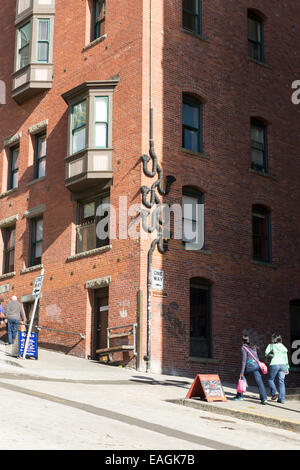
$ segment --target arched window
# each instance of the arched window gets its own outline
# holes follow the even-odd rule
[[[193,187],[183,186],[182,205],[182,240],[186,250],[201,250],[204,245],[204,196],[202,192]]]
[[[252,226],[253,248],[253,259],[256,260],[271,263],[271,235],[270,214],[269,210],[262,206],[258,205],[253,205],[252,210]]]
[[[255,12],[248,10],[248,56],[253,59],[262,62],[264,61],[264,21],[260,15]]]
[[[182,147],[188,150],[196,152],[203,152],[202,131],[202,108],[203,106],[199,99],[189,95],[185,94],[183,95],[182,118]]]
[[[262,121],[256,118],[251,118],[251,168],[257,171],[267,173],[268,169],[267,160],[267,128],[266,124]]]
[[[290,303],[290,327],[291,349],[291,366],[300,370],[300,300],[292,300]]]
[[[190,357],[200,357],[207,358],[212,357],[212,337],[211,290],[212,290],[211,283],[205,279],[201,278],[192,278],[190,281]]]

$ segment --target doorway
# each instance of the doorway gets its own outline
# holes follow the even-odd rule
[[[108,308],[109,302],[108,291],[108,287],[94,290],[94,311],[93,318],[94,318],[92,339],[93,337],[92,358],[97,359],[96,350],[107,347],[107,338],[108,316]]]

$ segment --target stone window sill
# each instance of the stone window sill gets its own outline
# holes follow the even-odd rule
[[[262,266],[268,267],[276,270],[277,268],[278,270],[278,266],[271,263],[257,260],[252,259],[251,262],[251,263]]]
[[[255,170],[251,168],[248,169],[249,173],[255,174],[266,178],[272,179],[276,181],[277,181],[277,178],[273,175],[269,173],[265,173],[261,171]]]
[[[16,273],[14,270],[14,272],[6,273],[2,275],[0,275],[0,281],[13,277],[17,274]]]
[[[191,357],[190,357],[188,359],[189,362],[194,362],[206,364],[219,364],[220,362],[219,360],[210,358]]]
[[[45,180],[45,177],[40,177],[42,178],[38,178],[34,179],[28,183],[27,182],[26,187],[30,186],[37,183]]]
[[[251,62],[255,63],[269,69],[272,69],[272,67],[268,64],[264,62],[257,60],[248,56],[247,59]]]
[[[193,31],[183,28],[181,28],[181,32],[182,32],[189,35],[194,37],[204,42],[209,43],[210,43],[210,40],[206,38],[200,34],[197,33]]]
[[[17,191],[18,189],[19,188],[15,188],[11,189],[1,194],[0,195],[0,199],[4,198],[4,197],[8,196],[13,193]]]
[[[22,269],[20,273],[23,274],[29,273],[37,270],[41,270],[43,267],[43,265],[41,264],[39,265],[37,265],[25,268],[23,270]]]
[[[180,151],[181,151],[189,155],[193,156],[197,158],[208,160],[210,160],[210,156],[204,153],[200,152],[196,152],[186,149],[182,147],[181,146]]]
[[[85,46],[82,50],[82,52],[84,52],[89,49],[102,42],[107,38],[107,34],[105,34],[91,42]]]
[[[92,256],[103,253],[112,249],[112,245],[108,245],[103,247],[102,247],[91,250],[76,254],[71,256],[66,259],[66,262],[69,262],[84,258]]]
[[[185,245],[183,242],[182,247],[183,249],[188,252],[192,252],[193,254],[193,252],[206,255],[210,255],[212,254],[211,250],[204,249],[196,250],[190,250],[186,249]]]

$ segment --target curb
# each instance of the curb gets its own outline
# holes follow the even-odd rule
[[[199,409],[218,414],[230,416],[245,420],[254,422],[265,425],[283,429],[295,432],[300,433],[300,422],[284,419],[272,417],[257,413],[253,412],[248,412],[233,409],[229,408],[220,408],[205,402],[193,400],[194,399],[172,399],[166,401],[171,403],[189,407]]]

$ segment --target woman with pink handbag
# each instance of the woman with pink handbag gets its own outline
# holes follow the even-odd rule
[[[241,349],[242,351],[242,365],[240,375],[240,379],[244,379],[244,375],[253,375],[253,376],[258,387],[261,402],[263,405],[267,404],[267,395],[261,374],[260,363],[257,353],[257,346],[251,343],[249,336],[243,336],[242,339],[243,345]],[[237,391],[236,395],[235,400],[243,400],[243,392]]]

